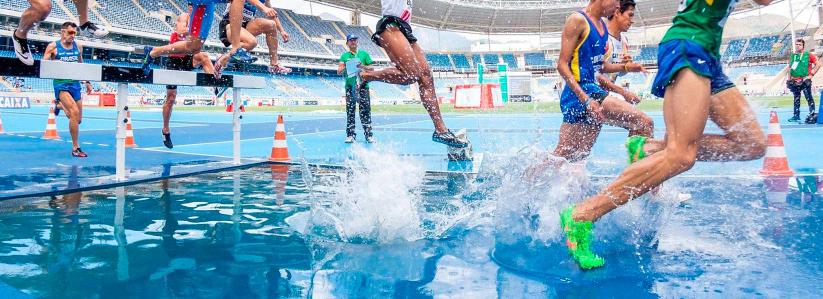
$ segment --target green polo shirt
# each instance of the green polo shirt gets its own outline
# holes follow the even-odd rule
[[[374,63],[372,59],[368,53],[362,50],[358,49],[357,53],[353,53],[348,51],[342,54],[339,61],[344,64],[350,60],[354,58],[358,59],[363,66],[371,65]],[[346,88],[356,85],[357,78],[355,76],[350,78],[346,78]]]

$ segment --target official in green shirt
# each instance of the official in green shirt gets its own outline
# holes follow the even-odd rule
[[[805,50],[805,42],[802,38],[795,41],[795,51],[791,56],[789,63],[789,71],[787,83],[787,87],[792,93],[794,97],[794,113],[792,118],[787,121],[792,122],[800,122],[800,105],[801,93],[805,96],[808,103],[809,115],[814,117],[815,105],[812,90],[812,79],[820,66],[817,61],[817,57]],[[816,122],[816,118],[813,122]]]
[[[356,140],[355,127],[355,113],[356,105],[359,105],[360,115],[360,121],[363,127],[365,137],[367,142],[371,143],[375,141],[372,134],[369,87],[367,83],[362,83],[358,86],[359,74],[346,78],[345,89],[345,93],[347,117],[346,143],[352,143]],[[358,37],[351,34],[347,36],[347,46],[349,51],[342,54],[339,61],[338,74],[347,76],[346,63],[353,58],[359,60],[360,69],[371,70],[371,66],[374,62],[367,52],[358,49]]]

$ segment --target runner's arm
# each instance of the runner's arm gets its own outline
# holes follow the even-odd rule
[[[635,62],[615,63],[611,63],[608,59],[604,59],[603,66],[601,70],[602,73],[608,73],[631,72],[641,72],[646,73],[645,68],[640,64]]]
[[[628,102],[632,104],[636,104],[636,103],[640,102],[640,98],[630,91],[618,85],[602,74],[598,74],[597,77],[598,83],[604,88],[609,91],[614,92],[621,95]]]
[[[75,42],[78,48],[78,50],[80,54],[78,58],[78,62],[81,63],[83,63],[83,47],[81,43],[77,42]]]
[[[764,5],[768,5],[774,0],[754,0],[754,2],[760,5],[766,6]]]
[[[265,4],[260,2],[259,0],[244,0],[250,3],[260,10],[263,14],[272,19],[277,17],[277,12],[270,5],[269,1],[268,0]]]
[[[51,44],[50,42],[44,52],[44,56],[43,56],[42,60],[53,60],[56,50],[56,42],[52,42]]]
[[[561,36],[561,47],[557,65],[557,71],[570,89],[575,93],[580,101],[584,103],[590,98],[583,90],[573,76],[570,64],[574,50],[581,41],[583,31],[586,25],[583,17],[575,13],[568,17]]]

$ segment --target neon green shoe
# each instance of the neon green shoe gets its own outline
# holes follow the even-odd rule
[[[633,136],[629,137],[626,141],[625,145],[628,153],[628,163],[631,164],[640,160],[646,157],[646,153],[642,150],[648,138],[647,137],[638,135]]]
[[[566,244],[570,254],[582,269],[586,270],[601,267],[606,263],[604,259],[596,255],[590,250],[591,234],[593,223],[589,221],[574,221],[572,218],[572,212],[575,206],[573,205],[563,210],[560,214],[561,226],[566,236]]]

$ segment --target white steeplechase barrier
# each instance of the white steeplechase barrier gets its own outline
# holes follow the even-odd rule
[[[261,89],[266,87],[265,79],[260,77],[237,75],[224,75],[218,80],[212,75],[201,73],[158,69],[153,71],[147,76],[143,73],[143,69],[80,63],[70,63],[58,61],[36,61],[33,66],[24,65],[15,58],[0,58],[0,76],[31,77],[49,79],[61,79],[118,83],[116,103],[117,116],[116,131],[116,140],[115,179],[120,182],[127,179],[125,164],[126,158],[125,143],[126,135],[125,120],[128,109],[128,83],[164,85],[217,87],[233,88],[234,103],[242,103],[241,94],[242,89]],[[233,111],[233,163],[240,164],[240,147],[241,117],[239,107]]]

